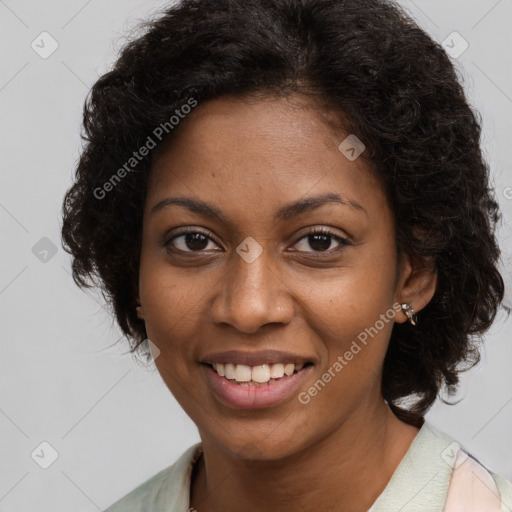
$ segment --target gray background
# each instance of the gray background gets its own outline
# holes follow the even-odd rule
[[[131,27],[166,3],[162,1],[121,0],[0,0],[0,47],[3,51],[0,69],[0,223],[2,232],[0,279],[1,346],[0,369],[0,511],[94,511],[102,509],[169,464],[199,438],[195,426],[178,405],[156,372],[142,368],[122,347],[109,347],[122,336],[96,293],[79,291],[70,277],[70,259],[60,246],[60,208],[80,151],[79,130],[84,97],[96,79],[108,69]],[[503,252],[503,274],[507,284],[511,284],[511,265],[512,167],[510,145],[512,138],[512,0],[463,0],[401,1],[404,6],[439,43],[457,30],[470,46],[456,61],[469,98],[484,118],[484,147],[504,216],[499,236]],[[512,480],[512,346],[509,333],[512,322],[501,312],[486,338],[481,364],[463,377],[459,404],[451,407],[438,402],[426,419],[458,440],[487,466]],[[43,30],[49,32],[60,46],[45,60],[30,47]],[[45,440],[58,452],[58,459],[47,469],[42,469],[30,455],[36,449],[40,461],[47,460],[51,450],[38,448]]]

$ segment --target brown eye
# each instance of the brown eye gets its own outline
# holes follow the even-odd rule
[[[196,252],[213,249],[215,247],[208,247],[210,242],[214,244],[214,243],[210,236],[202,232],[190,230],[191,231],[183,231],[173,236],[163,243],[165,247],[172,247],[172,249],[183,252]]]
[[[344,246],[352,245],[348,239],[344,238],[329,230],[325,229],[320,229],[311,232],[302,237],[296,245],[302,243],[304,248],[305,252],[326,252],[331,248],[333,242],[338,243],[338,249],[329,251],[329,253],[338,252],[338,250],[342,250]],[[308,247],[313,250],[308,250]]]

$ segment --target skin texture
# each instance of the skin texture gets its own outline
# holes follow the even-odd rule
[[[139,301],[148,336],[161,352],[155,363],[170,391],[197,426],[205,450],[193,472],[190,506],[202,511],[335,510],[366,511],[382,491],[419,430],[396,419],[383,400],[380,389],[381,371],[393,323],[389,321],[368,343],[306,406],[294,396],[276,407],[254,410],[237,410],[221,403],[209,388],[198,360],[214,351],[274,349],[294,352],[308,357],[315,364],[301,392],[308,389],[346,351],[361,332],[372,325],[396,303],[412,302],[417,313],[433,296],[436,283],[435,269],[419,268],[405,257],[397,275],[394,219],[382,187],[362,157],[350,162],[337,148],[348,134],[328,127],[308,100],[297,95],[286,99],[217,99],[198,106],[180,125],[173,140],[159,152],[152,167],[145,206],[139,284]],[[332,202],[282,221],[274,221],[274,212],[284,204],[324,193],[336,193],[362,205],[365,211]],[[151,215],[152,207],[164,198],[181,196],[192,197],[213,203],[228,218],[228,223],[196,213],[182,206],[170,205]],[[164,247],[164,242],[188,226],[211,237],[195,252],[187,246],[183,235]],[[264,249],[259,258],[248,264],[235,250],[250,235]],[[306,235],[325,227],[351,243],[343,246],[334,238],[326,238],[324,250],[315,249]],[[399,311],[393,321],[404,322],[408,318]]]

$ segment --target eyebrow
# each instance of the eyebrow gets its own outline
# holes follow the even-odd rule
[[[292,217],[317,208],[328,203],[336,203],[340,204],[367,215],[365,208],[358,202],[334,193],[327,193],[309,197],[286,204],[278,209],[274,216],[276,220],[286,220]],[[170,205],[176,205],[184,207],[196,213],[217,219],[224,222],[228,222],[225,216],[217,207],[205,201],[187,197],[169,197],[160,201],[151,208],[150,216]]]

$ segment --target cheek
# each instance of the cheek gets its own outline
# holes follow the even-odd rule
[[[310,311],[310,321],[322,325],[335,336],[353,335],[374,324],[377,319],[393,306],[394,290],[394,262],[390,259],[362,256],[357,258],[351,264],[324,275],[320,280],[318,275],[302,276],[300,280],[294,280],[300,283],[300,293],[306,311]]]
[[[395,312],[388,292],[377,295],[373,287],[373,294],[363,292],[359,289],[353,289],[354,294],[346,288],[330,297],[310,295],[309,299],[311,307],[308,308],[309,313],[306,321],[316,332],[323,345],[321,349],[331,365],[340,356],[345,356],[352,366],[357,365],[367,366],[376,371],[383,360],[393,325]]]
[[[372,257],[366,261],[362,258],[358,263],[339,272],[336,278],[328,278],[320,282],[302,281],[304,287],[302,311],[308,312],[304,322],[315,331],[316,338],[322,342],[317,346],[322,355],[323,370],[331,367],[340,356],[343,360],[343,371],[334,372],[351,379],[360,378],[360,371],[370,375],[379,373],[384,359],[394,322],[396,307],[393,303],[394,262]]]
[[[207,286],[202,291],[193,284],[197,281],[182,273],[172,272],[170,268],[160,264],[142,260],[141,264],[140,281],[140,295],[144,308],[145,321],[148,337],[159,349],[163,357],[172,352],[176,363],[178,353],[180,355],[189,344],[185,342],[193,337],[194,330],[197,326],[197,318],[205,314],[201,309],[204,305],[201,299]]]
[[[160,352],[155,361],[155,366],[170,392],[189,414],[194,401],[190,389],[190,383],[198,377],[194,373],[197,369],[191,362],[194,358],[193,349],[194,345],[193,340],[196,332],[198,315],[203,314],[198,310],[201,306],[201,293],[197,293],[190,285],[191,279],[187,283],[182,274],[172,273],[162,265],[146,265],[141,264],[140,293],[141,299],[145,309],[145,322],[148,338],[156,345]]]
[[[386,301],[382,301],[380,306],[370,300],[370,296],[359,296],[350,301],[347,297],[326,301],[331,306],[321,310],[311,311],[311,316],[308,320],[309,325],[315,330],[318,352],[322,355],[316,379],[310,387],[304,390],[306,394],[305,399],[311,398],[314,407],[321,411],[335,403],[339,405],[339,411],[355,410],[362,403],[366,401],[368,396],[380,389],[382,368],[394,322],[394,310]]]

